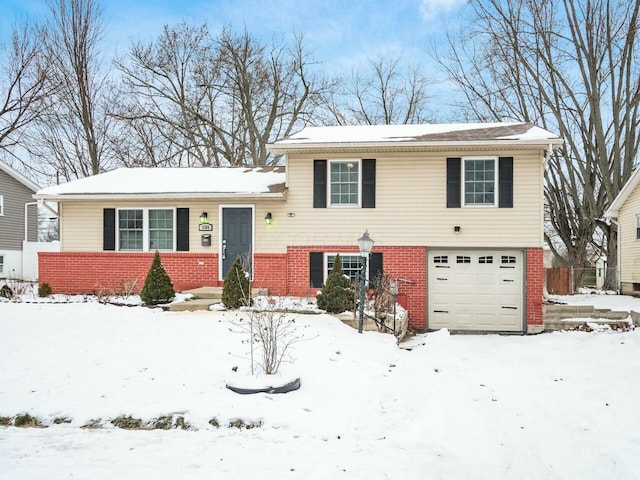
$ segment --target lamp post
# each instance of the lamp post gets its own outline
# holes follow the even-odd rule
[[[363,329],[364,317],[365,289],[365,281],[367,261],[373,245],[375,241],[369,236],[368,230],[357,240],[359,247],[360,253],[362,257],[362,260],[360,276],[360,292],[359,315],[358,333],[362,333]]]

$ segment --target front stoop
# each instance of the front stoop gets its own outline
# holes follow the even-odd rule
[[[186,290],[181,293],[194,295],[189,299],[171,304],[169,308],[170,311],[188,311],[209,310],[211,306],[222,302],[222,287],[205,287],[207,286],[189,290]],[[252,290],[252,297],[268,295],[267,294],[266,290],[256,288]]]
[[[199,287],[199,288],[183,291],[182,293],[194,295],[189,299],[171,304],[169,310],[172,311],[188,311],[209,310],[212,305],[221,303],[222,295],[222,287]]]

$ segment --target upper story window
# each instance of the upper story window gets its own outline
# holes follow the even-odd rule
[[[173,209],[119,209],[117,222],[118,230],[117,234],[119,250],[133,251],[174,250],[175,240],[175,214]]]
[[[496,191],[497,179],[496,158],[467,158],[463,159],[463,197],[465,206],[492,206],[496,205]]]
[[[360,182],[359,165],[359,160],[331,160],[329,163],[329,172],[330,186],[329,197],[331,206],[358,206],[360,202],[359,197],[359,186]]]
[[[636,218],[636,239],[639,240],[640,240],[640,215],[637,215]]]
[[[4,198],[2,194],[0,194],[0,216],[3,216],[4,214]]]

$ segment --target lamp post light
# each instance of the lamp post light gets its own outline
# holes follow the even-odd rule
[[[358,332],[362,333],[363,329],[364,317],[365,289],[365,281],[367,262],[369,255],[371,252],[374,241],[369,235],[368,230],[357,240],[359,247],[360,253],[362,257],[362,260],[360,276],[360,292],[359,315]]]

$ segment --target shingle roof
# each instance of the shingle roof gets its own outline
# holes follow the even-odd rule
[[[283,197],[285,190],[285,167],[216,167],[214,168],[122,168],[101,174],[42,189],[35,194],[34,198],[53,199],[103,197],[118,197],[122,198],[141,197],[147,198],[190,197],[254,196],[268,196]]]

